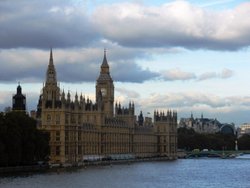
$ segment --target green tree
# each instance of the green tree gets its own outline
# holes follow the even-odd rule
[[[245,134],[239,138],[238,141],[238,146],[240,150],[250,150],[250,135],[246,134]]]
[[[183,149],[189,150],[198,149],[207,149],[220,150],[224,149],[229,150],[233,150],[235,146],[235,139],[236,141],[235,135],[227,134],[223,134],[219,133],[215,134],[201,134],[197,133],[192,129],[183,128],[179,128],[178,131],[178,148]]]
[[[37,161],[41,160],[45,161],[49,153],[49,137],[46,133],[39,131],[36,127],[36,121],[28,116],[27,114],[20,112],[9,112],[5,114],[0,113],[0,166],[7,166],[28,165],[33,164]]]
[[[5,124],[4,123],[4,117],[3,113],[0,113],[0,166],[6,166],[8,162],[8,158],[6,150],[5,140],[7,132],[7,128]]]

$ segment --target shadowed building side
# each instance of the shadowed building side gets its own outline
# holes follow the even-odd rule
[[[17,88],[17,91],[15,95],[13,95],[12,100],[12,110],[15,111],[21,111],[25,112],[26,110],[26,96],[22,94],[22,89],[20,85],[20,83]]]

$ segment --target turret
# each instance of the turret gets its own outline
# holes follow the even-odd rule
[[[20,85],[20,83],[17,88],[17,92],[16,93],[13,97],[12,104],[13,102],[12,109],[12,110],[17,111],[25,111],[26,109],[26,99],[25,95],[22,94],[22,89]]]
[[[61,98],[64,102],[65,98],[65,93],[63,89]]]
[[[70,92],[68,90],[67,97],[67,103],[70,103],[70,99],[71,101],[70,96]]]
[[[144,118],[141,110],[139,117],[138,115],[138,122],[140,126],[143,126],[144,120]]]
[[[75,98],[75,103],[78,103],[78,96],[76,91]]]

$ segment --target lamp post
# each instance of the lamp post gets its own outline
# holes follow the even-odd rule
[[[236,139],[235,142],[235,151],[238,151],[238,144]]]

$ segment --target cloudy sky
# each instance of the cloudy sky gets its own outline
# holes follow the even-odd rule
[[[115,81],[115,92],[116,100],[127,106],[130,100],[135,102],[137,114],[141,110],[146,114],[152,115],[154,109],[162,110],[173,109],[177,110],[179,117],[189,117],[192,111],[195,117],[199,117],[203,113],[204,117],[215,118],[222,122],[233,122],[237,125],[250,121],[250,88],[249,84],[250,76],[250,2],[242,0],[192,0],[186,1],[158,0],[134,0],[128,1],[114,0],[0,0],[0,7],[0,110],[12,105],[11,97],[16,91],[17,83],[20,82],[27,99],[28,110],[35,109],[44,80],[49,58],[49,49],[53,47],[54,61],[61,89],[68,91],[74,96],[76,92],[94,99],[95,83],[103,56],[103,51],[106,47],[112,76]]]

